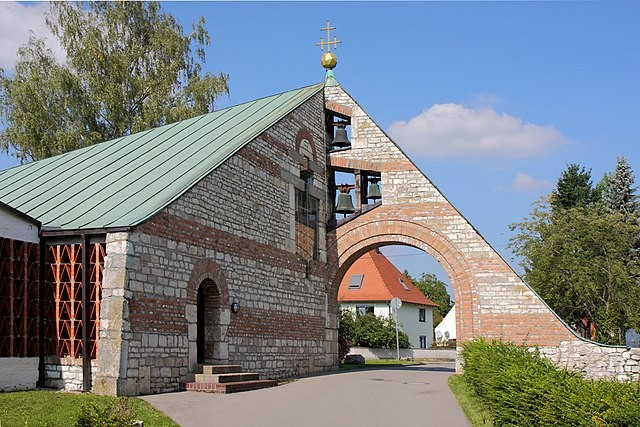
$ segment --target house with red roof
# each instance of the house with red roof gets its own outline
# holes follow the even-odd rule
[[[433,333],[434,329],[432,317],[433,309],[437,304],[430,300],[389,261],[379,250],[375,249],[365,254],[353,263],[342,279],[338,294],[338,301],[343,309],[348,309],[362,315],[369,313],[386,317],[392,315],[391,301],[395,296],[402,301],[402,305],[398,312],[398,322],[402,330],[408,335],[411,347],[416,348],[428,348],[433,341]]]

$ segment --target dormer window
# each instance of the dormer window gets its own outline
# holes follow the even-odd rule
[[[348,287],[348,289],[360,289],[362,284],[364,275],[360,274],[353,274],[350,279]]]
[[[409,287],[406,284],[402,278],[398,278],[398,280],[402,286],[406,291],[410,291]]]

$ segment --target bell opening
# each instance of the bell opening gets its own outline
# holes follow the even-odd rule
[[[379,183],[380,183],[380,177],[370,177],[368,186],[366,198],[374,201],[381,200],[382,196]]]
[[[336,206],[334,210],[335,213],[343,214],[345,216],[348,214],[353,214],[355,211],[355,209],[350,191],[353,186],[347,185],[342,185],[338,187],[340,192],[337,197]]]
[[[339,123],[335,123],[334,126],[335,126],[334,135],[331,145],[333,150],[339,150],[349,148],[351,147],[351,143],[349,137],[349,132],[347,128],[348,123],[344,122]]]

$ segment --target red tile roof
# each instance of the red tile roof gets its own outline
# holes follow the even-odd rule
[[[338,294],[338,301],[346,302],[367,301],[389,301],[395,297],[400,298],[403,302],[434,306],[438,305],[428,298],[412,283],[381,253],[376,250],[372,250],[362,256],[348,269],[341,282]],[[348,289],[352,275],[364,275],[360,289]],[[399,279],[402,279],[408,290],[403,287]]]

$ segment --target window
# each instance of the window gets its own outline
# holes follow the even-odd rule
[[[367,314],[368,313],[374,314],[374,307],[372,306],[356,306],[356,314],[359,315],[363,316]]]
[[[420,308],[419,311],[419,322],[426,322],[426,309],[422,308]]]
[[[353,274],[350,279],[348,286],[348,289],[360,289],[362,284],[364,275],[360,274]]]
[[[318,214],[319,200],[309,195],[307,191],[303,191],[296,189],[296,210],[295,214],[296,222],[295,226],[296,234],[296,241],[297,253],[307,261],[318,260],[319,253],[318,246]],[[312,174],[308,174],[303,171],[301,177],[305,182],[308,188],[313,179]]]
[[[408,286],[407,286],[402,278],[398,278],[398,280],[401,284],[403,288],[407,291],[409,291],[410,290]]]
[[[427,343],[426,336],[419,336],[420,344],[420,348],[424,349],[427,348]]]

